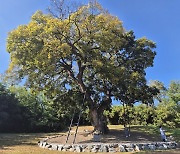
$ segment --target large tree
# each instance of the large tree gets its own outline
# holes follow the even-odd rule
[[[60,94],[66,93],[70,90],[84,94],[86,99],[85,104],[89,109],[89,113],[91,118],[91,122],[95,129],[104,132],[108,129],[103,115],[103,111],[111,106],[113,97],[124,100],[127,99],[134,94],[133,102],[138,100],[138,96],[142,96],[143,92],[142,91],[148,92],[149,90],[146,85],[145,74],[145,69],[153,65],[153,60],[156,52],[151,49],[155,48],[155,43],[145,38],[136,39],[132,31],[127,31],[123,28],[122,23],[117,17],[110,15],[106,10],[105,12],[97,2],[95,5],[85,5],[81,7],[76,11],[63,18],[57,18],[51,15],[46,15],[41,12],[37,12],[33,15],[29,24],[20,26],[16,29],[9,33],[7,41],[7,50],[11,56],[11,61],[7,72],[13,74],[12,76],[17,79],[26,78],[27,85],[32,88],[45,91],[56,99],[60,98]]]

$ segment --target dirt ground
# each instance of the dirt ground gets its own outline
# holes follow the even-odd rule
[[[118,128],[120,129],[114,128],[110,128],[110,132],[106,135],[102,135],[101,139],[101,143],[144,143],[153,142],[157,142],[161,141],[160,136],[154,134],[154,135],[143,132],[141,132],[133,130],[131,132],[130,137],[126,138],[124,132],[123,128]],[[93,143],[93,135],[88,133],[93,130],[93,128],[89,126],[85,126],[78,129],[78,133],[76,138],[75,143]],[[61,134],[54,138],[48,139],[48,142],[53,143],[65,144],[68,132]],[[70,144],[73,143],[75,131],[74,127],[71,131],[68,142],[66,142]]]

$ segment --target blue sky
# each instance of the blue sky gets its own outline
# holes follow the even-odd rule
[[[158,80],[162,82],[167,86],[171,80],[180,80],[180,47],[179,49],[180,41],[180,0],[99,0],[102,6],[106,9],[112,14],[119,17],[119,19],[123,21],[123,24],[126,30],[133,30],[137,38],[144,37],[144,36],[156,42],[157,46],[156,50],[157,54],[156,59],[155,57],[154,67],[147,69],[147,80]],[[9,61],[9,55],[6,51],[6,40],[8,32],[14,29],[19,25],[28,23],[32,14],[38,10],[43,10],[44,12],[49,5],[49,0],[5,0],[0,2],[0,73],[3,73],[7,69]],[[87,2],[87,0],[80,0],[83,2]]]

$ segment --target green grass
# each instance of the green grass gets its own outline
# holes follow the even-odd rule
[[[60,133],[42,133],[24,134],[14,134],[8,133],[10,134],[0,134],[0,154],[57,154],[61,153],[57,151],[52,151],[40,148],[39,148],[37,144],[39,140],[40,140],[48,136],[58,135]],[[71,154],[67,152],[66,152],[63,154]]]
[[[0,134],[0,154],[58,154],[61,152],[57,151],[52,151],[40,148],[37,146],[37,142],[41,139],[46,137],[47,136],[59,135],[63,132],[59,133],[42,133],[22,134]],[[132,126],[131,129],[132,132],[136,133],[149,134],[149,136],[159,136],[159,128],[154,126]],[[172,129],[168,128],[164,128],[167,130],[165,134],[170,135],[174,136],[174,137],[177,142],[180,141],[180,128]],[[123,126],[119,125],[110,125],[109,128],[114,130],[121,131],[123,130]],[[150,153],[163,153],[161,154],[168,153],[178,153],[178,150],[170,150],[172,151],[167,151],[149,152]],[[90,128],[92,129],[92,127],[80,127],[80,130],[82,130]],[[62,152],[65,154],[70,154],[70,152]],[[149,153],[147,152],[138,152],[141,153]]]
[[[160,135],[159,131],[159,127],[152,125],[148,126],[130,126],[132,127],[132,131],[140,132],[149,134],[150,135],[158,135],[158,136]],[[173,136],[175,141],[178,142],[180,141],[180,128],[167,128],[163,127],[168,138],[168,136]]]
[[[167,131],[167,133],[165,134],[173,136],[175,138],[176,142],[179,142],[180,144],[180,128],[165,128]]]

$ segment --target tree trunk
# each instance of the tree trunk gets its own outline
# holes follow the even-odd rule
[[[109,130],[107,126],[107,122],[105,117],[104,116],[102,111],[100,112],[101,111],[96,108],[92,108],[91,110],[90,108],[90,115],[92,126],[94,127],[94,131],[96,131],[96,130],[102,133],[103,134],[107,134]]]
[[[84,93],[86,99],[88,103],[90,117],[91,123],[94,128],[94,131],[98,130],[99,132],[103,134],[107,134],[109,130],[107,126],[107,121],[104,115],[103,114],[103,113],[105,109],[105,107],[107,104],[105,103],[106,104],[104,107],[103,104],[100,108],[100,105],[97,109],[97,104],[91,99],[90,94],[84,84],[82,80],[82,74],[83,72],[81,66],[80,68],[81,64],[82,63],[78,63],[79,67],[79,70],[81,70],[79,74],[77,75],[78,77],[77,83],[79,84],[81,92]],[[109,100],[107,101],[110,105],[111,102],[111,99],[107,99]]]

